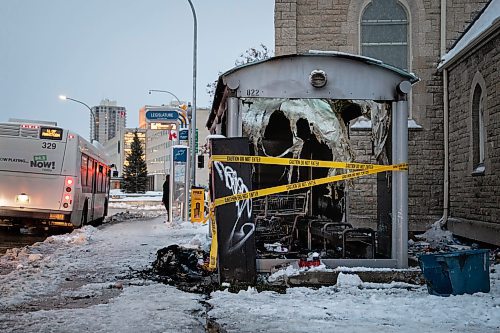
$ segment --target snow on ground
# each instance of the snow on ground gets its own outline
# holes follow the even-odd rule
[[[362,282],[356,272],[372,270],[381,271],[398,271],[394,269],[373,269],[357,267],[353,268],[341,267],[330,269],[321,265],[310,269],[322,271],[341,271],[335,286],[316,289],[298,287],[288,288],[286,294],[279,294],[271,291],[259,292],[252,288],[235,294],[228,291],[219,291],[212,293],[209,302],[213,307],[209,312],[209,316],[219,323],[227,332],[354,332],[365,333],[377,331],[388,332],[500,332],[500,265],[492,266],[494,272],[490,274],[490,293],[482,293],[445,297],[430,295],[425,286],[396,282],[386,284]],[[419,238],[423,240],[414,244],[441,250],[455,249],[459,246],[450,232],[441,229],[439,220],[430,229]],[[291,265],[272,273],[268,278],[269,282],[281,281],[286,276],[296,276],[307,269]]]
[[[199,295],[184,293],[179,291],[173,287],[155,283],[146,283],[146,284],[126,286],[120,295],[112,299],[106,304],[99,304],[86,307],[51,310],[43,310],[21,313],[0,313],[0,328],[2,332],[127,332],[133,333],[140,332],[205,332],[204,326],[205,320],[202,315],[204,308],[199,302]]]
[[[206,241],[208,227],[186,223],[175,225],[165,224],[163,216],[152,219],[139,219],[119,221],[96,228],[89,226],[76,230],[69,234],[50,237],[45,241],[20,249],[12,249],[0,258],[0,266],[10,272],[0,276],[0,332],[76,332],[87,331],[110,332],[204,332],[204,308],[200,302],[202,296],[179,291],[174,287],[130,277],[131,269],[138,270],[149,268],[156,257],[156,250],[169,245],[189,243],[193,239],[197,242]]]
[[[500,332],[500,326],[500,286],[499,273],[494,273],[492,290],[489,294],[479,293],[472,295],[441,297],[429,295],[425,286],[414,286],[410,288],[402,288],[397,285],[364,283],[355,275],[341,274],[336,287],[324,287],[317,290],[306,288],[289,288],[286,294],[282,295],[272,292],[264,292],[258,293],[252,289],[234,294],[224,291],[214,292],[209,302],[213,307],[209,314],[229,332],[342,332],[485,332]]]
[[[335,286],[316,289],[306,288],[289,288],[285,294],[267,291],[259,293],[251,288],[236,294],[225,291],[219,291],[212,293],[209,303],[214,307],[208,314],[228,332],[339,332],[343,331],[365,333],[377,331],[388,332],[500,332],[500,265],[492,266],[493,273],[490,273],[490,293],[482,293],[445,297],[430,295],[426,286],[412,285],[405,283],[394,282],[387,284],[363,283],[355,271],[366,271],[372,269],[359,267],[352,268],[344,267],[330,269],[320,265],[312,270],[327,271],[341,271]],[[450,232],[441,229],[441,221],[437,221],[428,231],[419,237],[423,241],[411,242],[412,247],[432,248],[443,251],[469,247],[461,245],[455,240]],[[291,265],[272,273],[268,278],[269,282],[281,281],[286,276],[298,275],[306,269]],[[398,270],[376,268],[377,271]]]
[[[496,332],[500,332],[500,265],[496,265],[496,273],[492,274],[491,293],[443,297],[429,295],[425,286],[414,286],[402,283],[383,284],[363,283],[356,274],[339,274],[337,285],[333,287],[323,287],[317,290],[301,287],[289,288],[285,294],[267,291],[259,293],[250,288],[236,294],[225,291],[213,292],[209,301],[213,308],[208,314],[228,332],[361,332]]]
[[[147,203],[151,201],[156,202],[161,202],[162,198],[162,192],[154,191],[147,191],[144,193],[126,193],[118,189],[110,190],[110,198],[111,196],[110,204],[114,203],[123,202],[135,201],[145,203]]]
[[[76,332],[87,331],[110,332],[205,332],[203,296],[180,291],[174,287],[140,279],[129,274],[133,270],[149,269],[156,256],[156,250],[172,244],[184,244],[208,248],[208,227],[186,222],[174,225],[164,223],[164,210],[156,212],[159,216],[151,218],[148,211],[135,205],[126,206],[106,224],[98,228],[87,226],[69,234],[51,237],[43,242],[19,249],[12,249],[0,258],[0,271],[8,273],[0,276],[0,332]],[[426,287],[400,283],[378,284],[362,282],[356,274],[356,268],[340,274],[336,286],[315,289],[299,287],[289,288],[285,294],[268,291],[258,292],[253,288],[237,293],[218,291],[211,293],[209,316],[228,332],[417,332],[500,332],[500,265],[496,265],[495,272],[491,274],[491,293],[443,297],[429,295]],[[298,274],[292,267],[287,273]]]

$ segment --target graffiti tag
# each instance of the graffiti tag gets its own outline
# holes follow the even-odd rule
[[[244,200],[236,201],[235,203],[237,210],[237,217],[227,243],[228,252],[230,253],[240,248],[254,232],[255,228],[254,224],[250,222],[245,223],[237,230],[236,230],[239,220],[245,213],[249,219],[252,215],[252,202],[249,198]],[[248,192],[248,187],[243,181],[241,177],[238,177],[237,173],[231,166],[224,166],[224,164],[218,161],[214,161],[214,166],[220,179],[223,181],[227,189],[231,191],[233,195]]]

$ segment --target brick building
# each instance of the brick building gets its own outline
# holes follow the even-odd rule
[[[450,0],[444,1],[422,0],[318,0],[314,1],[300,0],[275,0],[275,45],[276,55],[303,53],[310,50],[339,51],[372,57],[414,73],[422,80],[414,86],[410,97],[409,132],[409,231],[421,231],[443,216],[444,204],[444,178],[443,75],[437,68],[441,58],[487,4],[488,0]],[[349,207],[352,222],[358,225],[373,226],[377,217],[377,194],[376,177],[356,181],[351,191]],[[360,162],[373,162],[371,137],[364,127],[351,124],[351,141],[358,153]],[[498,209],[498,196],[494,199]]]

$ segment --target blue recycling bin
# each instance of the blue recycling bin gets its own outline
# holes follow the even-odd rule
[[[486,292],[490,292],[489,266],[489,250],[465,250],[453,252],[429,254],[419,255],[419,264],[421,268],[430,294],[441,296],[468,294],[472,294],[476,292]]]

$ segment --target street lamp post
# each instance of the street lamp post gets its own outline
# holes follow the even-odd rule
[[[89,110],[92,117],[93,123],[92,129],[92,133],[91,133],[93,137],[89,138],[91,139],[91,143],[94,139],[95,135],[95,129],[96,119],[95,114],[91,107],[85,103],[79,100],[68,97],[64,95],[60,95],[59,98],[62,100],[68,100],[73,101],[79,103],[83,105]]]
[[[189,3],[193,16],[194,30],[193,53],[193,94],[192,101],[191,124],[192,133],[191,138],[191,186],[196,186],[196,127],[196,80],[197,58],[197,19],[195,9],[193,5],[191,0],[187,0]]]
[[[171,92],[166,90],[162,90],[150,89],[149,92],[150,95],[152,91],[153,92],[158,92],[170,94],[172,96],[176,99],[180,107],[181,103],[182,104],[178,97],[174,94]]]

